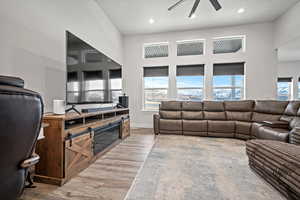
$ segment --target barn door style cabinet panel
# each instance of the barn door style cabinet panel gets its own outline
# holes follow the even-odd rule
[[[64,115],[45,115],[43,121],[49,125],[44,132],[45,138],[37,142],[36,153],[41,157],[40,162],[36,165],[34,181],[57,185],[62,185],[75,176],[81,171],[86,168],[104,153],[130,135],[130,126],[129,109],[113,109],[106,111],[82,114],[71,113]]]

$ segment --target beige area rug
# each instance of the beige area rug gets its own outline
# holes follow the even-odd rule
[[[248,160],[245,151],[245,142],[233,139],[207,138],[199,137],[175,136],[167,136],[159,135],[157,140],[142,169],[136,179],[127,196],[126,200],[279,200],[284,199],[281,195],[259,177],[252,172],[248,166]]]

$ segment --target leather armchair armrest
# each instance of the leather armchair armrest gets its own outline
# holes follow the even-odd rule
[[[159,127],[160,115],[158,114],[154,114],[153,117],[153,122],[154,132],[157,136],[159,133]]]
[[[262,125],[263,124],[265,126],[273,128],[281,128],[288,129],[289,127],[289,123],[284,121],[263,121]]]
[[[295,127],[290,133],[289,137],[289,141],[291,144],[300,145],[300,127]]]
[[[28,168],[32,166],[33,166],[39,162],[40,158],[40,156],[34,153],[31,157],[23,161],[20,166],[22,167],[20,168]]]

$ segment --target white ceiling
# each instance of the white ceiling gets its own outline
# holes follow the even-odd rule
[[[166,9],[179,0],[96,0],[113,22],[123,34],[136,34],[160,32],[186,30],[203,28],[224,26],[271,21],[282,15],[285,11],[300,0],[219,0],[223,8],[220,11],[216,12],[208,0],[201,0],[200,4],[196,12],[197,17],[191,20],[187,17],[193,5],[194,0],[188,0],[181,6],[170,12]],[[239,15],[236,11],[240,8],[245,8],[245,12]],[[155,19],[155,24],[149,24],[149,20],[151,18]]]

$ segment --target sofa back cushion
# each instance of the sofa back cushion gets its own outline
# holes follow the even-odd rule
[[[290,130],[291,129],[293,129],[297,127],[300,127],[300,117],[298,116],[296,117],[294,117],[289,123]]]
[[[254,101],[250,100],[246,100],[244,101],[226,101],[224,102],[225,110],[227,111],[244,112],[251,112],[253,110],[254,106]]]
[[[234,121],[247,121],[245,122],[251,121],[252,113],[253,112],[236,112],[226,111],[226,114],[227,120]]]
[[[254,111],[260,113],[279,115],[282,115],[284,112],[288,104],[288,102],[286,101],[282,101],[264,100],[257,100],[255,103]]]
[[[252,121],[256,122],[271,121],[279,121],[284,112],[288,104],[288,102],[287,101],[283,101],[265,100],[256,100],[255,103],[254,112],[252,117]]]
[[[203,103],[201,102],[193,102],[189,101],[191,102],[182,102],[182,118],[188,120],[202,120],[203,118]]]
[[[182,118],[181,111],[160,111],[159,113],[161,118],[164,119],[180,119]]]
[[[206,120],[226,120],[226,116],[224,106],[224,102],[212,101],[205,101],[203,102],[204,118]]]
[[[181,111],[182,107],[182,102],[178,101],[162,101],[160,105],[160,110],[175,111]]]

